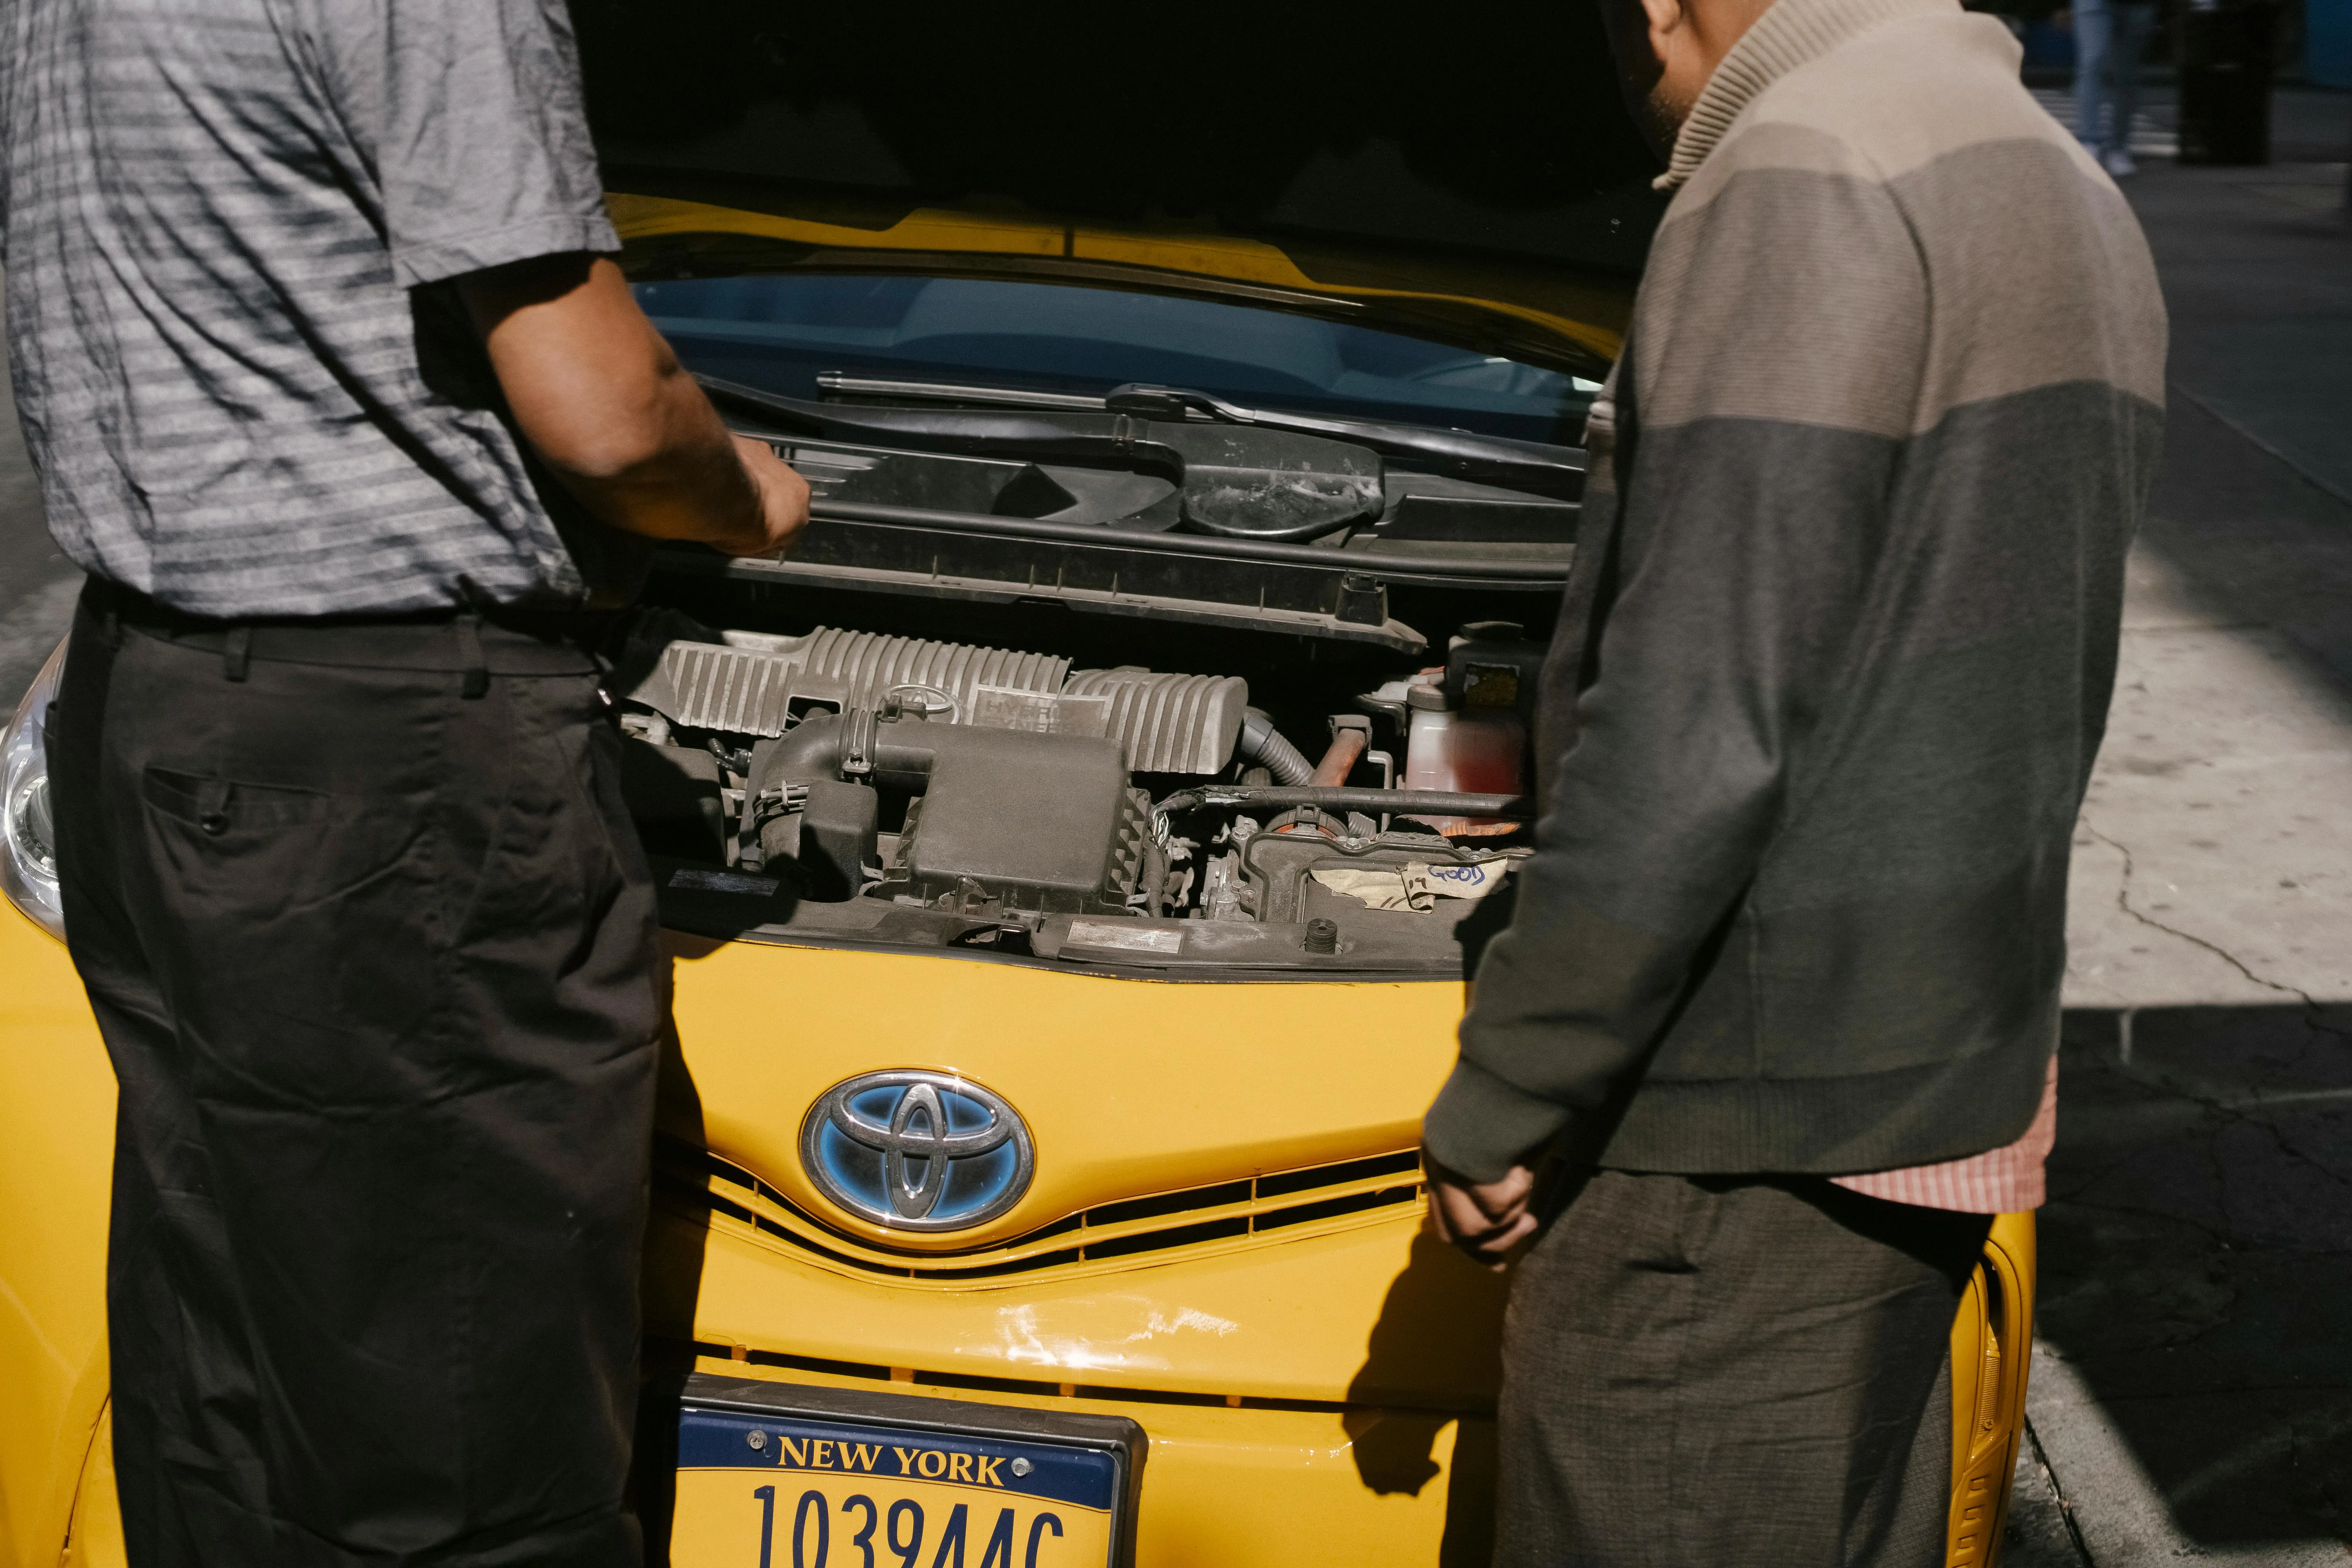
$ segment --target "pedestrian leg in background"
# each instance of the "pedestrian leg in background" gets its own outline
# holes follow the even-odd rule
[[[1496,1568],[1672,1568],[1735,1563],[1743,1568],[1942,1568],[1950,1484],[1949,1336],[1963,1288],[1981,1252],[1990,1218],[1885,1203],[1812,1178],[1709,1178],[1607,1172],[1593,1174],[1517,1268],[1506,1324]]]
[[[2139,100],[2140,73],[2148,39],[2155,25],[2157,6],[2153,0],[2107,0],[2111,7],[2109,69],[2112,113],[2101,152],[2102,163],[2114,177],[2125,177],[2137,172],[2130,152],[2131,131]]]
[[[2108,106],[2107,68],[2112,49],[2115,18],[2111,6],[2116,0],[2079,0],[2071,10],[2076,58],[2074,83],[2075,118],[2074,132],[2079,142],[2095,158],[2099,157],[2105,139],[2105,112]]]
[[[467,624],[209,631],[139,625],[99,587],[85,595],[49,731],[69,932],[121,1083],[109,1289],[118,1475],[127,1542],[136,1568],[331,1568],[426,1560],[446,1568],[637,1568],[642,1548],[623,1496],[635,1398],[636,1305],[659,1005],[651,883],[617,794],[617,740],[603,721],[593,663],[578,649]],[[376,640],[361,659],[334,662],[356,633]]]

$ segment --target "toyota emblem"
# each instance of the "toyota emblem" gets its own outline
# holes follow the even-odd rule
[[[847,1212],[874,1224],[901,1230],[940,1232],[975,1226],[1005,1213],[1025,1194],[1034,1173],[1034,1151],[1027,1129],[1010,1103],[992,1091],[947,1072],[896,1070],[863,1074],[834,1087],[814,1103],[803,1124],[801,1143],[803,1168],[820,1193]]]

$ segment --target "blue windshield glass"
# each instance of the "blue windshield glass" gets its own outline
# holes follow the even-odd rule
[[[815,397],[820,371],[1095,394],[1131,382],[1180,386],[1262,406],[1350,414],[1550,442],[1575,439],[1595,384],[1550,369],[1398,334],[1254,306],[1063,285],[912,277],[766,275],[638,284],[638,299],[691,369],[799,397]]]

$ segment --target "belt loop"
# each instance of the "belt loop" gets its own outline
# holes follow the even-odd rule
[[[460,695],[464,700],[479,700],[488,694],[490,681],[480,634],[482,620],[478,615],[460,615],[456,623],[461,655],[466,664]]]
[[[252,634],[251,626],[240,625],[230,627],[226,635],[223,647],[224,676],[229,682],[243,683],[247,679]]]

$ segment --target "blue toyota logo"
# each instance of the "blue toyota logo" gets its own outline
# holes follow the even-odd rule
[[[813,1105],[802,1130],[803,1168],[817,1189],[844,1210],[875,1224],[903,1230],[948,1231],[979,1225],[1005,1212],[1026,1192],[1034,1172],[1034,1151],[1026,1126],[1002,1096],[950,1074],[915,1069],[866,1073],[832,1088]]]

